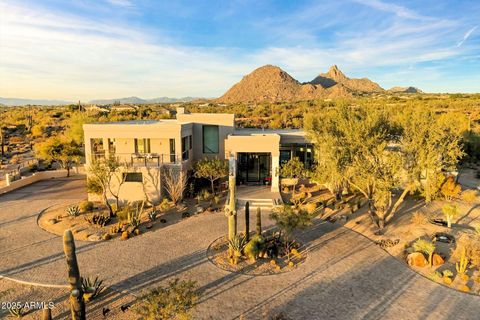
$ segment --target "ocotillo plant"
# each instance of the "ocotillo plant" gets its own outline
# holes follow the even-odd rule
[[[65,230],[63,237],[63,241],[64,251],[67,263],[68,276],[68,280],[70,285],[71,290],[70,297],[70,301],[72,320],[85,320],[85,303],[83,297],[83,291],[82,287],[80,274],[77,262],[75,250],[75,245],[73,235],[71,230]]]
[[[257,207],[256,218],[256,231],[257,235],[261,235],[262,234],[261,217],[261,211],[260,207]]]
[[[250,241],[249,240],[249,202],[246,202],[245,207],[245,234],[246,242]]]

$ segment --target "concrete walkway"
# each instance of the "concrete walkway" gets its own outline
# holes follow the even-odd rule
[[[309,244],[307,261],[297,269],[280,275],[254,277],[234,274],[218,269],[206,259],[206,249],[212,241],[225,233],[226,219],[223,214],[216,213],[192,217],[154,232],[149,232],[124,242],[116,241],[94,243],[77,241],[79,265],[83,275],[98,275],[112,288],[139,294],[147,288],[160,285],[176,277],[197,280],[202,294],[200,302],[195,309],[195,319],[235,319],[243,315],[248,319],[262,319],[266,313],[283,312],[292,319],[478,319],[480,312],[480,297],[461,293],[430,281],[417,274],[360,235],[349,230],[329,223],[319,221],[300,235],[302,241]],[[84,181],[72,179],[43,181],[0,197],[0,274],[22,280],[55,284],[66,284],[66,271],[61,239],[38,228],[36,221],[39,212],[50,205],[75,201],[85,197]],[[106,298],[91,306],[89,311],[94,312],[102,307],[111,305],[118,296]],[[265,225],[269,224],[266,211],[264,217]]]

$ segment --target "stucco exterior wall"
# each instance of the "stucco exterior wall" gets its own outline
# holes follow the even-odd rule
[[[181,122],[191,122],[193,125],[193,155],[195,160],[201,159],[205,157],[211,158],[215,157],[224,158],[225,152],[225,147],[224,142],[228,135],[234,134],[234,122],[235,118],[233,114],[211,114],[193,113],[189,114],[181,113],[177,113],[177,120]],[[219,125],[219,154],[213,154],[203,153],[203,125]]]

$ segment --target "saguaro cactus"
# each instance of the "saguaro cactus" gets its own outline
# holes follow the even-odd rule
[[[261,217],[261,211],[260,207],[257,207],[256,218],[256,231],[257,235],[261,235],[262,234]]]
[[[77,262],[75,250],[75,245],[73,235],[71,230],[65,230],[63,237],[63,243],[64,251],[67,263],[68,276],[68,280],[71,288],[70,299],[71,310],[72,320],[85,320],[85,305],[83,297],[83,291],[82,287],[80,274]]]
[[[245,234],[246,240],[248,243],[249,239],[249,202],[246,202],[245,207]]]
[[[228,236],[229,240],[233,240],[237,232],[237,224],[236,209],[235,188],[235,176],[230,174],[229,179],[229,191],[230,195],[229,200],[228,224]]]
[[[51,309],[47,306],[45,307],[44,308],[42,314],[42,320],[52,320]]]

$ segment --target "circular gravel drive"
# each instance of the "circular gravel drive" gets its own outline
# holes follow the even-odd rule
[[[261,319],[266,314],[283,312],[292,319],[478,319],[480,312],[480,297],[459,292],[435,283],[417,274],[376,246],[371,241],[356,233],[337,225],[319,221],[299,235],[304,243],[308,243],[308,259],[295,270],[277,275],[253,277],[220,270],[207,260],[206,249],[212,241],[226,232],[226,218],[221,214],[205,214],[186,219],[182,221],[125,241],[89,242],[77,241],[78,259],[82,275],[98,275],[113,289],[139,294],[145,289],[160,285],[176,277],[196,280],[202,293],[200,300],[194,311],[195,318],[206,319],[234,319],[244,315],[246,319]],[[43,181],[10,193],[0,196],[0,275],[26,281],[62,285],[66,284],[66,270],[61,238],[41,230],[36,223],[38,212],[52,205],[71,203],[86,197],[84,189],[84,177]],[[92,308],[101,308],[113,303],[108,297],[95,304]],[[266,225],[270,224],[265,211],[263,219]],[[244,228],[240,222],[239,231]]]

